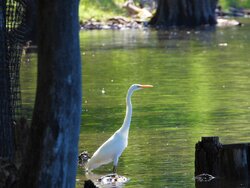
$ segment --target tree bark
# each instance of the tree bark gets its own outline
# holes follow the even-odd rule
[[[57,0],[39,0],[38,25],[38,76],[36,96],[28,150],[23,165],[21,172],[21,179],[19,187],[75,187],[75,179],[77,167],[78,149],[78,143],[81,109],[81,67],[79,41],[78,0],[67,0],[63,1]]]
[[[37,23],[37,19],[38,15],[37,16],[38,8],[38,0],[25,0],[27,1],[26,6],[25,18],[26,22],[26,27],[25,40],[28,41],[32,41],[32,45],[37,45],[37,35],[38,31],[37,27],[38,27]]]
[[[215,25],[216,23],[216,17],[215,10],[218,0],[159,0],[158,5],[158,7],[156,13],[149,23],[151,26],[158,27],[181,26],[190,26],[211,25]]]

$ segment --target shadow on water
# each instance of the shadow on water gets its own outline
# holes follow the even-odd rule
[[[207,46],[211,45],[210,46],[214,45],[214,41],[216,29],[216,27],[212,26],[208,26],[210,27],[200,27],[195,29],[189,28],[190,29],[185,28],[181,29],[159,30],[155,31],[157,32],[157,36],[158,42],[160,47],[169,50],[178,50],[178,49],[184,52],[191,49],[193,44],[194,45],[198,45],[201,47],[205,45]]]
[[[157,36],[159,41],[170,40],[193,40],[192,34],[195,34],[196,36],[196,40],[205,41],[210,41],[211,43],[211,36],[214,35],[215,30],[216,32],[216,27],[210,26],[209,27],[205,27],[193,28],[171,29],[167,30],[157,30]]]
[[[232,180],[216,178],[209,182],[200,182],[196,181],[195,183],[195,187],[198,188],[246,188],[250,187],[249,180]]]

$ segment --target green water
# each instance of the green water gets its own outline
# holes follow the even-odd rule
[[[121,126],[125,113],[125,98],[128,87],[134,83],[153,84],[154,88],[136,91],[132,97],[133,109],[133,114],[130,131],[128,146],[120,158],[118,168],[118,174],[123,175],[131,179],[124,187],[128,188],[167,187],[195,187],[194,178],[194,145],[203,136],[219,136],[222,143],[250,142],[250,50],[250,21],[242,20],[246,24],[242,27],[222,28],[211,29],[157,31],[147,30],[141,31],[137,30],[113,31],[84,31],[80,33],[81,43],[83,82],[83,97],[82,120],[79,147],[80,151],[86,150],[92,153]],[[31,114],[35,91],[36,55],[31,53],[31,62],[23,64],[21,70],[21,78],[23,105],[26,114]],[[94,171],[95,178],[108,173],[112,170],[112,165],[108,165]],[[77,186],[82,187],[86,177],[83,169],[78,168]]]

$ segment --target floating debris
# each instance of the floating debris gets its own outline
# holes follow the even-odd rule
[[[104,94],[106,93],[105,89],[103,87],[101,93]]]
[[[98,181],[101,185],[105,185],[120,186],[129,181],[129,178],[125,177],[126,176],[121,176],[117,174],[109,174],[104,176],[103,176],[98,179]]]
[[[219,43],[218,46],[223,47],[229,46],[228,45],[228,43]]]
[[[84,166],[86,162],[87,162],[90,157],[87,151],[83,151],[83,152],[79,154],[78,159],[78,165],[80,166]]]
[[[214,179],[215,179],[215,177],[209,174],[204,173],[199,175],[198,175],[194,178],[199,182],[209,182]]]

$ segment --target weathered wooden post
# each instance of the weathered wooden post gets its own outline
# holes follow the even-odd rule
[[[196,144],[195,151],[195,176],[205,173],[205,174],[209,174],[214,176],[218,176],[219,174],[219,155],[220,151],[222,148],[221,144],[219,142],[219,137],[202,137],[202,140]]]
[[[211,175],[216,178],[227,180],[242,181],[246,183],[250,177],[250,153],[249,155],[250,147],[249,143],[236,144],[232,144],[224,145],[220,143],[218,137],[202,137],[202,140],[196,144],[195,159],[195,175],[196,177],[202,174],[207,174]]]
[[[250,144],[244,143],[240,144],[233,144],[223,145],[223,149],[221,150],[220,157],[220,177],[224,177],[226,178],[235,180],[240,179],[249,179],[250,177],[250,159],[249,152]]]

